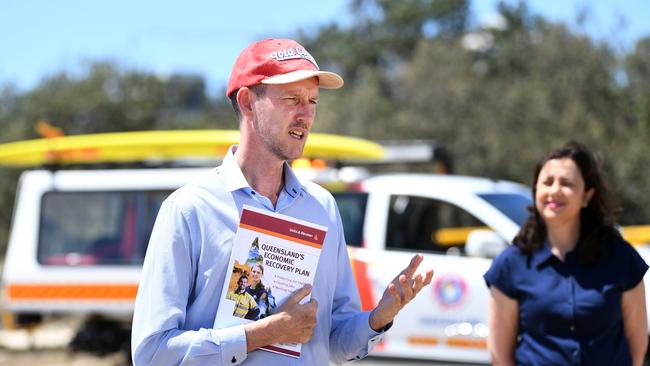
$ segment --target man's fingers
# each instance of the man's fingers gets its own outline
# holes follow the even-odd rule
[[[422,274],[417,274],[414,279],[414,282],[413,287],[414,293],[417,293],[422,289],[423,285],[423,278]]]
[[[404,301],[412,296],[412,288],[413,281],[405,276],[406,275],[402,274],[398,276],[398,277],[396,282],[390,283],[388,287],[389,291],[394,298],[401,303],[404,303]]]
[[[289,302],[298,303],[310,293],[312,289],[311,285],[307,284],[302,287],[296,290],[287,298],[286,302],[289,303]]]
[[[404,275],[399,275],[399,283],[401,283],[403,287],[404,286],[408,285],[408,278]]]
[[[423,260],[424,258],[422,254],[416,254],[411,260],[408,266],[407,267],[403,272],[408,278],[411,278],[415,273],[417,269]]]
[[[399,290],[398,290],[396,285],[392,283],[391,282],[388,286],[388,289],[391,295],[398,295],[399,297]]]
[[[426,274],[425,278],[423,282],[423,286],[429,285],[431,283],[433,275],[433,269],[432,271],[431,269],[427,271]]]

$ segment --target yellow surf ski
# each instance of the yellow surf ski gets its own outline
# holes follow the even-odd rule
[[[9,166],[31,166],[136,162],[147,161],[169,161],[195,159],[221,159],[230,146],[239,142],[239,130],[166,130],[156,131],[122,132],[65,136],[22,141],[0,144],[0,165]],[[304,152],[304,157],[337,160],[379,160],[385,155],[382,145],[363,139],[337,135],[312,133],[309,137]]]

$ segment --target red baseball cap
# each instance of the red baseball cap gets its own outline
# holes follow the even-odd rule
[[[226,93],[227,97],[242,87],[248,87],[259,84],[286,84],[314,77],[318,77],[320,87],[330,89],[340,88],[344,83],[343,79],[336,73],[320,70],[316,62],[306,49],[295,41],[288,39],[268,39],[251,44],[241,52],[232,69]]]

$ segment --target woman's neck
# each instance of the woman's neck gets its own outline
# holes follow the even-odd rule
[[[574,249],[579,239],[580,233],[580,223],[579,222],[563,223],[552,223],[550,226],[547,222],[547,239],[552,253],[559,259],[564,262],[567,253]]]

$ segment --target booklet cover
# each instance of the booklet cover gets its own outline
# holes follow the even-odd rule
[[[214,325],[217,329],[252,322],[273,314],[286,297],[305,284],[313,284],[321,250],[327,231],[326,227],[287,216],[244,205],[234,243],[223,288],[220,295],[220,300]],[[297,358],[300,356],[301,344],[289,343],[281,343],[261,347],[265,350]],[[310,301],[308,296],[302,302]]]

